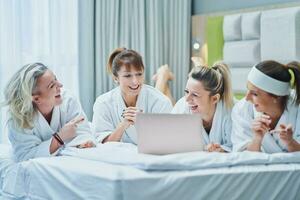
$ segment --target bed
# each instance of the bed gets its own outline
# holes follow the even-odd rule
[[[15,164],[9,157],[10,153],[10,146],[0,147],[6,150],[7,155],[1,151],[1,199],[35,199],[39,200],[46,199],[119,199],[143,199],[147,200],[174,199],[273,199],[300,199],[300,153],[290,154],[269,154],[248,152],[227,154],[217,153],[210,154],[201,152],[195,152],[162,156],[154,156],[138,154],[135,146],[128,144],[113,143],[100,145],[96,148],[83,150],[75,149],[66,149],[61,157],[39,158]]]

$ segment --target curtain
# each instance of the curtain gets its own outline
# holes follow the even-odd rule
[[[1,0],[0,3],[0,92],[1,90],[0,102],[3,102],[3,92],[9,78],[22,66],[28,63],[35,62],[41,62],[47,65],[53,70],[57,77],[63,84],[65,89],[77,96],[79,95],[78,78],[78,4],[77,0],[25,0]],[[0,130],[1,132],[0,142],[7,142],[7,132],[5,126],[6,117],[7,119],[5,108],[1,108]]]
[[[108,1],[104,0],[88,0],[83,2],[79,2],[79,49],[80,55],[79,62],[81,67],[80,86],[81,101],[88,116],[91,118],[93,104],[96,97],[110,90],[115,86],[110,76],[107,74],[106,65],[110,53],[117,47],[124,47],[138,51],[142,55],[145,66],[146,83],[154,85],[151,81],[151,76],[155,73],[157,68],[164,64],[168,64],[175,75],[175,79],[170,86],[174,97],[177,99],[183,95],[190,63],[190,34],[191,12],[191,0],[112,0]]]

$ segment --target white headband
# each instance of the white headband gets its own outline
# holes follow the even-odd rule
[[[279,96],[285,96],[290,94],[290,83],[277,80],[265,74],[259,70],[254,66],[248,75],[248,81],[250,82],[257,87],[269,93]]]

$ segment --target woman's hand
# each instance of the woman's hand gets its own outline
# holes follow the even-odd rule
[[[292,125],[290,124],[287,126],[283,124],[281,124],[279,130],[279,136],[281,140],[285,143],[287,147],[289,152],[291,152],[300,151],[300,143],[299,143],[293,138],[293,134]]]
[[[255,119],[254,120],[252,124],[252,130],[254,134],[254,139],[257,140],[262,140],[266,132],[268,132],[270,130],[270,126],[271,122],[270,116],[264,114],[259,117]]]
[[[123,122],[126,128],[127,128],[131,125],[134,125],[136,121],[136,117],[137,113],[143,112],[142,110],[136,107],[127,107],[123,112],[121,116],[124,118]]]
[[[134,124],[136,120],[136,115],[138,112],[142,112],[142,110],[137,108],[138,107],[127,107],[127,108],[123,110],[123,112],[121,116],[123,119],[116,128],[114,132],[107,136],[102,142],[103,143],[105,143],[111,141],[115,141],[119,142],[121,139],[125,131],[130,125],[134,125]]]
[[[252,151],[261,151],[261,146],[264,135],[270,130],[270,126],[271,122],[270,116],[264,114],[259,117],[258,117],[253,121],[252,126],[253,137],[252,141],[248,144],[247,149],[247,150]]]
[[[88,141],[86,142],[76,146],[78,148],[89,148],[97,146],[92,142],[94,141]]]
[[[225,150],[221,148],[220,144],[215,143],[211,143],[206,146],[206,150],[209,152],[225,152]]]
[[[279,132],[279,136],[282,141],[288,146],[294,141],[293,136],[292,126],[291,124],[287,126],[283,124],[281,124],[280,127]]]
[[[84,121],[84,117],[80,116],[81,117],[76,117],[64,125],[60,131],[58,133],[62,140],[64,141],[72,139],[75,137],[76,137],[76,131],[77,125],[83,121]]]

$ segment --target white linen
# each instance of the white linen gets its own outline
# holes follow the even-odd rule
[[[233,123],[232,132],[232,137],[231,137],[233,145],[233,151],[241,151],[245,150],[249,142],[251,142],[253,135],[251,128],[252,122],[255,116],[255,109],[251,103],[246,101],[244,98],[234,106],[232,113],[232,119]],[[275,128],[275,130],[279,128],[280,124],[292,124],[294,133],[293,135],[294,139],[300,142],[300,107],[293,104],[290,98],[288,102],[287,108],[282,115],[279,120]],[[266,153],[287,152],[287,148],[285,144],[281,141],[278,134],[272,134],[266,133],[263,140],[261,150]]]
[[[94,138],[91,129],[90,125],[81,107],[79,102],[73,97],[64,92],[62,95],[63,100],[61,105],[55,106],[53,112],[52,117],[50,125],[43,116],[38,111],[34,118],[34,129],[24,129],[22,130],[15,128],[12,121],[8,121],[9,135],[9,139],[12,145],[14,154],[16,160],[20,161],[27,160],[31,158],[46,156],[50,156],[49,148],[52,140],[52,134],[59,131],[65,124],[76,117],[82,116],[86,118],[84,121],[78,124],[76,131],[77,136],[71,141],[67,142],[67,146],[75,146],[89,140],[94,141]]]
[[[122,97],[120,87],[118,87],[104,94],[99,96],[96,100],[93,110],[94,110],[93,119],[92,123],[96,137],[97,142],[101,142],[116,129],[119,124],[123,119],[121,116],[126,106]],[[158,90],[148,85],[144,84],[141,90],[137,100],[136,107],[143,110],[144,113],[169,113],[172,109],[172,104],[170,100]],[[123,142],[132,143],[137,144],[137,138],[136,131],[134,126],[130,126],[125,132],[121,140]]]
[[[28,161],[19,169],[27,175],[22,184],[23,188],[20,187],[10,191],[4,189],[4,198],[9,192],[16,197],[7,199],[37,199],[41,200],[52,199],[75,199],[118,200],[122,199],[127,200],[137,199],[150,200],[163,200],[167,199],[178,200],[187,199],[191,200],[206,199],[247,199],[251,200],[260,199],[285,199],[287,200],[298,199],[300,192],[299,193],[300,164],[255,165],[229,167],[193,170],[185,171],[145,171],[127,166],[116,165],[86,160],[78,158],[63,156],[64,157],[41,158]],[[20,196],[24,198],[16,198]]]
[[[137,154],[136,145],[124,143],[107,143],[98,145],[98,148],[84,149],[77,149],[69,147],[65,150],[80,156],[88,156],[92,153],[101,153],[98,158],[102,158],[104,162],[90,160],[69,156],[46,157],[33,159],[15,164],[4,178],[4,186],[0,194],[0,199],[99,199],[107,200],[132,199],[155,200],[171,199],[175,200],[188,199],[192,200],[201,199],[284,199],[297,199],[300,194],[299,188],[300,164],[292,163],[286,165],[300,154],[269,154],[253,152],[239,152],[227,154],[221,153],[196,153],[177,154],[166,156],[149,156],[142,154]],[[194,164],[198,166],[190,170]],[[174,170],[159,170],[168,168]],[[229,167],[220,167],[224,165]]]
[[[3,179],[5,178],[7,169],[12,165],[14,164],[14,162],[11,158],[12,154],[10,145],[6,144],[0,144],[0,192],[3,184]]]
[[[63,150],[60,154],[94,160],[112,164],[125,165],[144,170],[187,170],[204,169],[220,167],[225,167],[252,164],[250,165],[259,164],[271,164],[294,163],[300,163],[300,152],[288,153],[267,154],[260,152],[252,152],[248,151],[242,152],[222,153],[216,152],[193,152],[164,155],[158,155],[142,154],[138,153],[136,145],[128,143],[110,142],[111,143],[99,144],[96,148],[80,149],[69,147]]]
[[[219,101],[217,105],[213,120],[212,126],[209,135],[203,127],[202,130],[205,144],[216,143],[220,144],[222,148],[226,151],[230,152],[232,147],[231,139],[231,124],[232,126],[231,117],[231,111],[227,109],[222,101]],[[185,100],[185,97],[182,97],[175,105],[172,111],[172,113],[183,113],[192,114]]]
[[[17,197],[14,195],[21,196],[23,195],[23,189],[24,185],[23,180],[20,181],[22,182],[17,182],[18,178],[17,176],[19,176],[22,180],[25,177],[19,173],[18,174],[19,167],[18,163],[16,163],[12,158],[12,154],[13,156],[11,145],[7,144],[0,144],[0,199],[3,199],[3,191],[14,191],[14,193],[5,194],[8,199],[11,199],[7,197]],[[20,191],[22,194],[18,193]]]

